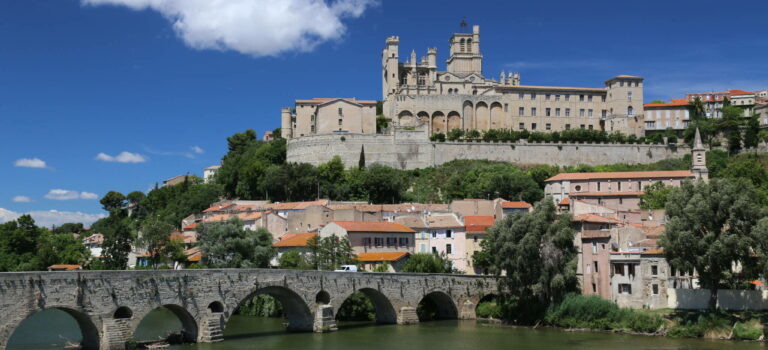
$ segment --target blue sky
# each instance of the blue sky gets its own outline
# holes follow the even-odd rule
[[[437,47],[442,70],[448,49],[448,38],[464,16],[469,24],[480,24],[485,76],[496,78],[501,70],[521,72],[523,84],[600,87],[604,80],[620,73],[646,77],[645,100],[678,98],[687,91],[705,91],[735,88],[752,90],[768,88],[768,34],[764,22],[768,1],[656,1],[634,2],[610,1],[405,1],[341,0],[332,2],[317,0],[229,0],[220,8],[205,0],[0,0],[0,222],[30,211],[42,224],[95,220],[102,212],[97,199],[108,191],[149,190],[156,182],[184,172],[201,174],[203,168],[217,163],[226,151],[225,137],[251,127],[261,134],[279,126],[279,107],[289,106],[295,98],[344,97],[380,99],[380,53],[387,35],[400,35],[402,57],[414,48],[421,57],[428,47]]]

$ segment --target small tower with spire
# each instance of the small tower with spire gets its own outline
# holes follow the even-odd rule
[[[695,136],[694,143],[692,150],[692,172],[694,176],[695,180],[703,180],[704,182],[708,182],[708,169],[706,165],[706,150],[703,145],[698,127],[695,132]]]

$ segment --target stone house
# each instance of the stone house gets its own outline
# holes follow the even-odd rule
[[[426,223],[429,236],[429,248],[431,253],[445,256],[448,260],[452,262],[454,268],[463,271],[468,271],[468,261],[470,258],[466,250],[466,237],[464,225],[459,220],[455,214],[448,212],[442,213],[432,213],[425,218]]]
[[[572,222],[578,231],[575,239],[578,250],[578,259],[577,274],[580,278],[583,295],[597,295],[606,299],[611,299],[610,255],[612,250],[611,239],[611,234],[621,222],[616,219],[590,214],[581,214],[572,218]]]
[[[486,272],[481,269],[474,267],[473,264],[472,257],[475,252],[482,250],[481,246],[481,242],[485,239],[486,231],[489,227],[493,226],[495,221],[493,216],[463,216],[466,239],[465,248],[467,259],[467,274],[483,274]]]
[[[346,221],[332,221],[322,228],[319,232],[321,238],[333,236],[348,238],[353,250],[356,254],[372,252],[406,252],[410,253],[414,252],[415,237],[416,231],[408,227],[398,223],[392,222],[368,222]]]
[[[270,265],[273,266],[279,267],[279,262],[280,258],[285,252],[297,250],[301,255],[305,257],[311,253],[310,249],[308,246],[308,242],[315,237],[317,237],[317,233],[290,233],[284,235],[281,239],[274,243],[273,246],[276,251],[275,257],[270,261]]]
[[[687,99],[672,99],[669,103],[647,104],[644,105],[645,113],[645,134],[648,135],[654,132],[663,131],[669,128],[678,131],[684,130],[688,125],[690,121],[690,110],[688,109],[689,103]]]
[[[505,217],[507,215],[517,213],[525,213],[529,212],[533,210],[533,206],[529,203],[524,201],[502,201],[501,204],[502,213],[502,217]]]
[[[670,278],[670,268],[661,249],[649,249],[626,252],[611,253],[611,276],[613,301],[621,307],[658,309],[668,307],[667,297]]]

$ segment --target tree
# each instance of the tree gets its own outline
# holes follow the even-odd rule
[[[272,245],[272,236],[267,230],[260,228],[255,231],[243,228],[242,223],[236,216],[228,221],[219,223],[204,224],[198,227],[198,238],[205,265],[212,268],[263,268],[268,266],[269,262],[274,255],[274,249]]]
[[[664,209],[667,203],[668,197],[673,187],[674,186],[666,186],[663,182],[659,181],[646,187],[644,194],[640,196],[640,209]]]
[[[694,120],[702,119],[706,117],[706,113],[704,105],[700,97],[696,97],[688,106],[691,115],[691,119]]]
[[[112,211],[124,209],[125,205],[126,197],[122,193],[114,191],[109,191],[100,201],[104,210],[111,213]]]
[[[144,223],[141,229],[141,235],[139,241],[147,250],[150,258],[152,268],[157,269],[158,265],[164,261],[163,248],[170,240],[170,235],[173,230],[173,226],[157,219],[158,218],[153,218]]]
[[[320,198],[328,198],[332,200],[344,200],[342,191],[344,180],[344,164],[339,156],[335,156],[328,162],[320,165],[317,169],[318,184],[321,189],[318,190]]]
[[[122,215],[113,213],[103,220],[100,231],[104,236],[103,248],[102,253],[103,257],[104,269],[121,270],[127,268],[128,256],[132,249],[132,244],[134,236],[129,227],[129,219]]]
[[[278,261],[279,268],[284,269],[306,269],[307,265],[301,253],[297,250],[290,250],[281,254],[281,255]]]
[[[757,116],[752,116],[754,117],[749,118],[746,124],[746,128],[744,132],[744,147],[748,149],[755,148],[758,146],[759,142],[760,125]]]
[[[175,268],[175,264],[182,264],[187,262],[187,255],[185,251],[185,246],[183,240],[178,238],[171,238],[164,246],[161,251],[163,258],[168,261],[173,262]]]
[[[445,255],[441,255],[429,253],[417,253],[409,256],[402,269],[402,272],[413,273],[454,273],[459,271],[454,269],[452,263]]]
[[[361,150],[359,159],[358,164],[358,168],[363,169],[366,167],[366,162],[365,155],[364,146],[361,146]]]
[[[43,234],[44,230],[37,227],[31,216],[25,214],[15,220],[0,224],[0,271],[28,271],[41,270],[45,268],[44,264],[40,259],[37,253],[38,241]]]
[[[311,266],[318,270],[334,270],[340,267],[340,265],[351,264],[355,262],[354,255],[351,245],[347,237],[340,238],[335,236],[320,238],[317,235],[308,241],[308,246],[311,252],[310,261]]]
[[[655,100],[653,100],[649,103],[652,104],[665,104],[665,101],[657,99]]]
[[[717,291],[721,286],[737,284],[740,279],[752,280],[755,276],[738,276],[733,269],[734,264],[750,265],[753,261],[750,257],[755,240],[752,235],[752,231],[757,222],[765,216],[764,212],[753,199],[754,187],[750,182],[742,179],[732,180],[711,179],[710,183],[685,181],[679,188],[672,189],[666,208],[666,214],[669,218],[665,231],[659,242],[670,265],[678,270],[697,273],[700,285],[710,290],[709,307],[715,309],[717,301]]]
[[[571,226],[569,214],[557,215],[554,203],[551,198],[546,198],[535,205],[533,212],[509,215],[488,229],[486,249],[491,257],[490,271],[500,277],[500,293],[509,300],[517,301],[517,307],[527,309],[527,316],[537,316],[549,305],[560,300],[568,293],[578,291],[578,280],[576,275],[577,251],[573,241],[576,232]]]
[[[37,245],[37,253],[43,264],[42,268],[55,264],[64,264],[81,265],[85,264],[90,256],[90,251],[83,245],[81,241],[75,238],[73,234],[67,233],[56,234],[56,233],[45,232],[41,235]]]
[[[53,233],[60,234],[68,233],[73,234],[82,234],[86,232],[83,223],[65,223],[60,226],[53,228]]]

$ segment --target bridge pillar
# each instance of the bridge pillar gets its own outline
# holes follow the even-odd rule
[[[321,333],[337,331],[338,330],[332,305],[319,305],[315,313],[313,328],[313,332]]]
[[[459,319],[468,320],[472,320],[476,319],[476,304],[469,300],[467,300],[460,306]]]
[[[397,324],[401,325],[405,325],[418,324],[419,320],[416,308],[408,306],[405,306],[400,308],[399,312],[397,314]]]
[[[223,313],[217,312],[213,312],[209,315],[205,316],[200,320],[198,322],[200,328],[197,341],[199,343],[207,343],[220,342],[224,340],[223,333]]]
[[[133,335],[133,332],[130,318],[105,318],[103,321],[103,339],[100,346],[101,350],[124,350],[126,347],[126,342],[132,339]]]

